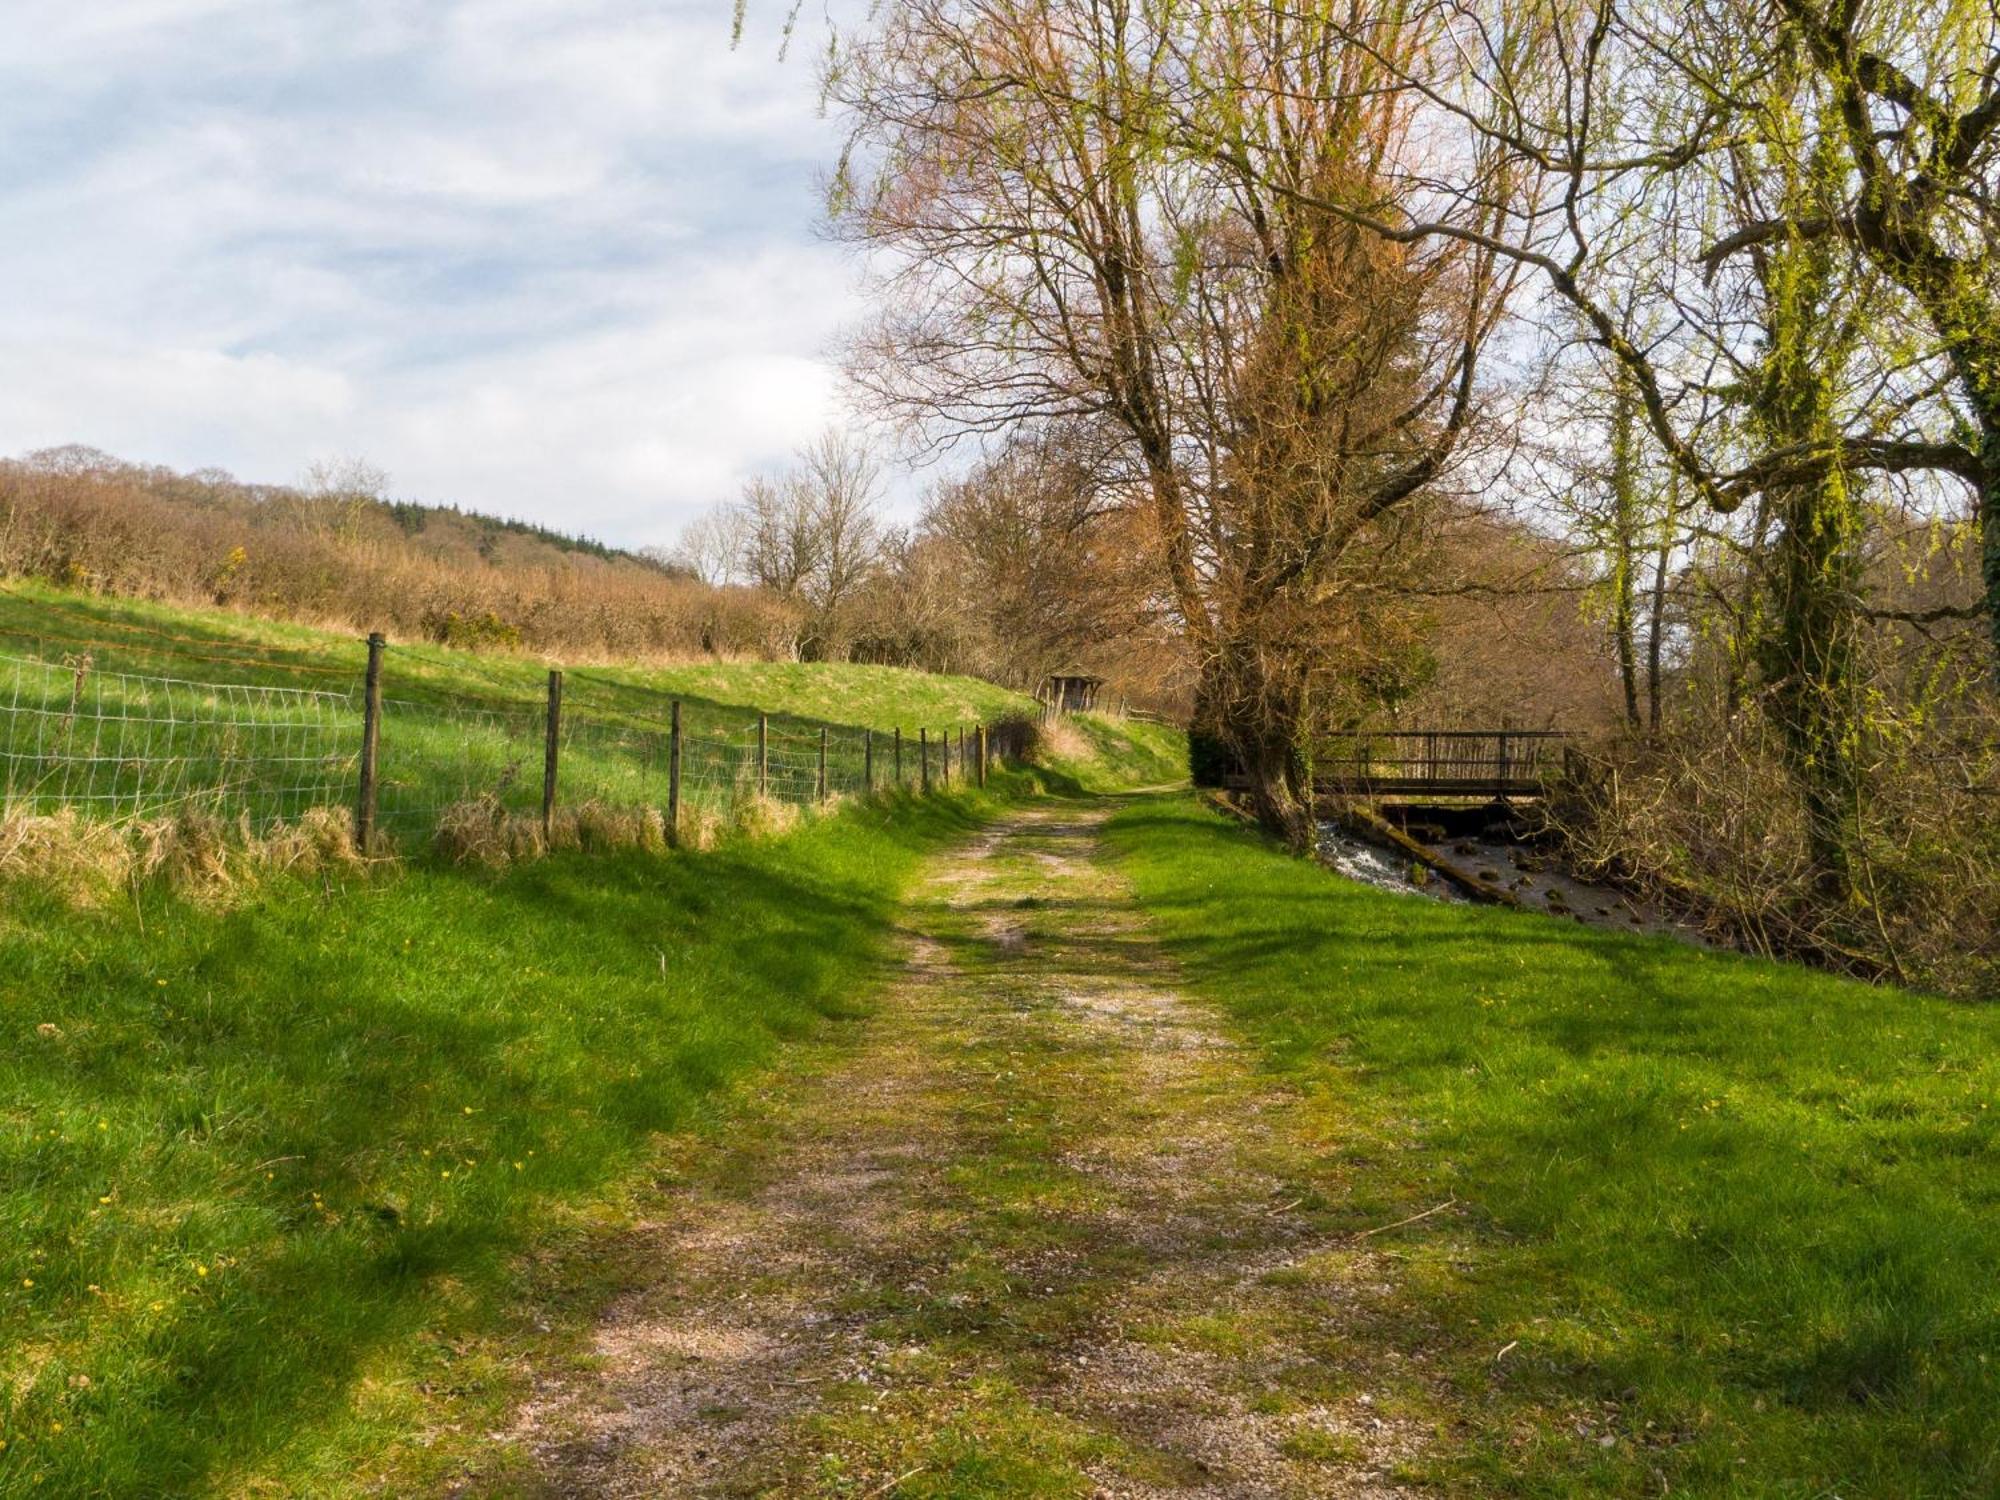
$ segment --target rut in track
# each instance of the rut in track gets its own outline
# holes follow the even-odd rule
[[[630,1246],[644,1283],[607,1310],[586,1367],[542,1379],[511,1435],[533,1458],[531,1493],[559,1495],[1386,1496],[1426,1434],[1381,1393],[1420,1377],[1419,1360],[1383,1334],[1395,1263],[1372,1245],[1316,1228],[1310,1205],[1324,1152],[1299,1101],[1261,1076],[1208,1012],[1177,995],[1174,973],[1099,844],[1105,806],[1066,804],[1015,815],[932,865],[910,902],[904,965],[854,1052],[767,1105],[732,1148],[692,1161]]]

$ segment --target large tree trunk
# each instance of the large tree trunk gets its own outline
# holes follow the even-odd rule
[[[1784,517],[1775,560],[1776,614],[1764,643],[1764,674],[1771,685],[1765,707],[1779,735],[1786,767],[1799,791],[1815,887],[1823,897],[1840,903],[1849,895],[1849,862],[1855,834],[1858,763],[1855,667],[1858,520],[1843,477],[1835,472],[1817,484],[1797,486],[1777,498]]]
[[[1649,601],[1647,660],[1647,720],[1649,733],[1657,737],[1662,725],[1662,664],[1666,591],[1671,551],[1671,540],[1662,540],[1654,556],[1654,569]]]
[[[1305,742],[1307,707],[1304,673],[1272,666],[1255,645],[1238,638],[1216,649],[1196,686],[1194,732],[1209,735],[1224,746],[1242,774],[1251,806],[1261,823],[1298,852],[1312,848],[1315,829],[1310,765]]]
[[[1638,689],[1635,574],[1639,547],[1639,523],[1636,404],[1629,391],[1629,380],[1620,376],[1612,420],[1610,480],[1613,534],[1613,628],[1628,728],[1637,732],[1641,722]]]
[[[1994,655],[1993,665],[1996,678],[2000,678],[2000,400],[1995,400],[1989,410],[1985,405],[1980,408],[1981,427],[1980,464],[1982,472],[1979,515],[1984,608]]]
[[[1844,905],[1850,894],[1849,865],[1856,834],[1859,762],[1856,661],[1862,567],[1860,511],[1845,468],[1829,460],[1817,472],[1766,492],[1777,531],[1767,579],[1771,611],[1757,637],[1764,689],[1763,706],[1778,734],[1785,766],[1800,799],[1812,880],[1818,896],[1832,905]],[[1755,424],[1774,447],[1835,444],[1837,425],[1827,367],[1845,358],[1845,341],[1827,304],[1839,272],[1833,246],[1802,239],[1770,250],[1763,264],[1768,345],[1752,409]]]
[[[1251,803],[1261,823],[1297,851],[1306,852],[1314,845],[1315,823],[1309,769],[1298,742],[1270,726],[1245,726],[1243,737],[1236,743],[1248,778]]]

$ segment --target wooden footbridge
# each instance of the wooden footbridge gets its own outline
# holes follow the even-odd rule
[[[1563,749],[1573,736],[1564,731],[1453,729],[1345,733],[1328,737],[1314,746],[1314,785],[1318,795],[1357,797],[1514,799],[1540,797],[1548,776],[1560,767]]]

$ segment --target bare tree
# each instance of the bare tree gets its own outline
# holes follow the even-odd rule
[[[743,565],[747,540],[745,508],[730,504],[721,504],[704,511],[685,524],[667,558],[673,564],[686,570],[693,576],[713,586],[721,586],[737,581]]]
[[[390,479],[384,470],[360,457],[321,459],[309,465],[299,484],[297,512],[302,528],[312,535],[344,540],[353,537],[366,510],[386,499]]]
[[[919,534],[949,551],[955,566],[958,605],[980,625],[979,664],[987,675],[1030,691],[1049,673],[1074,664],[1093,665],[1106,646],[1142,634],[1151,559],[1133,553],[1111,521],[1116,506],[1099,488],[1079,433],[1021,433],[966,475],[939,486],[925,503]]]
[[[759,476],[748,483],[728,527],[740,536],[739,565],[747,580],[803,607],[803,628],[794,650],[815,655],[836,654],[844,648],[849,625],[847,611],[860,587],[880,564],[884,542],[879,516],[880,468],[865,446],[846,434],[830,431],[800,451],[793,468],[778,477]]]
[[[880,561],[883,539],[879,516],[881,469],[866,446],[848,434],[834,428],[802,450],[793,484],[799,489],[800,504],[816,539],[818,562],[807,582],[807,600],[831,623]]]
[[[807,493],[795,478],[755,477],[744,485],[739,511],[742,536],[741,566],[748,580],[786,600],[803,600],[811,579],[822,563],[822,544],[811,513]]]

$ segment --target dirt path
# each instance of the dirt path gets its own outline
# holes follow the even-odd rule
[[[1381,1393],[1412,1374],[1375,1322],[1394,1264],[1378,1247],[1315,1230],[1309,1207],[1325,1155],[1296,1100],[1261,1077],[1202,1009],[1183,999],[1130,894],[1097,849],[1104,808],[1064,806],[1018,815],[936,864],[911,902],[908,964],[855,1055],[771,1106],[729,1153],[691,1162],[636,1246],[650,1280],[607,1312],[587,1367],[544,1382],[511,1435],[533,1454],[544,1495],[1384,1497],[1424,1434]]]

